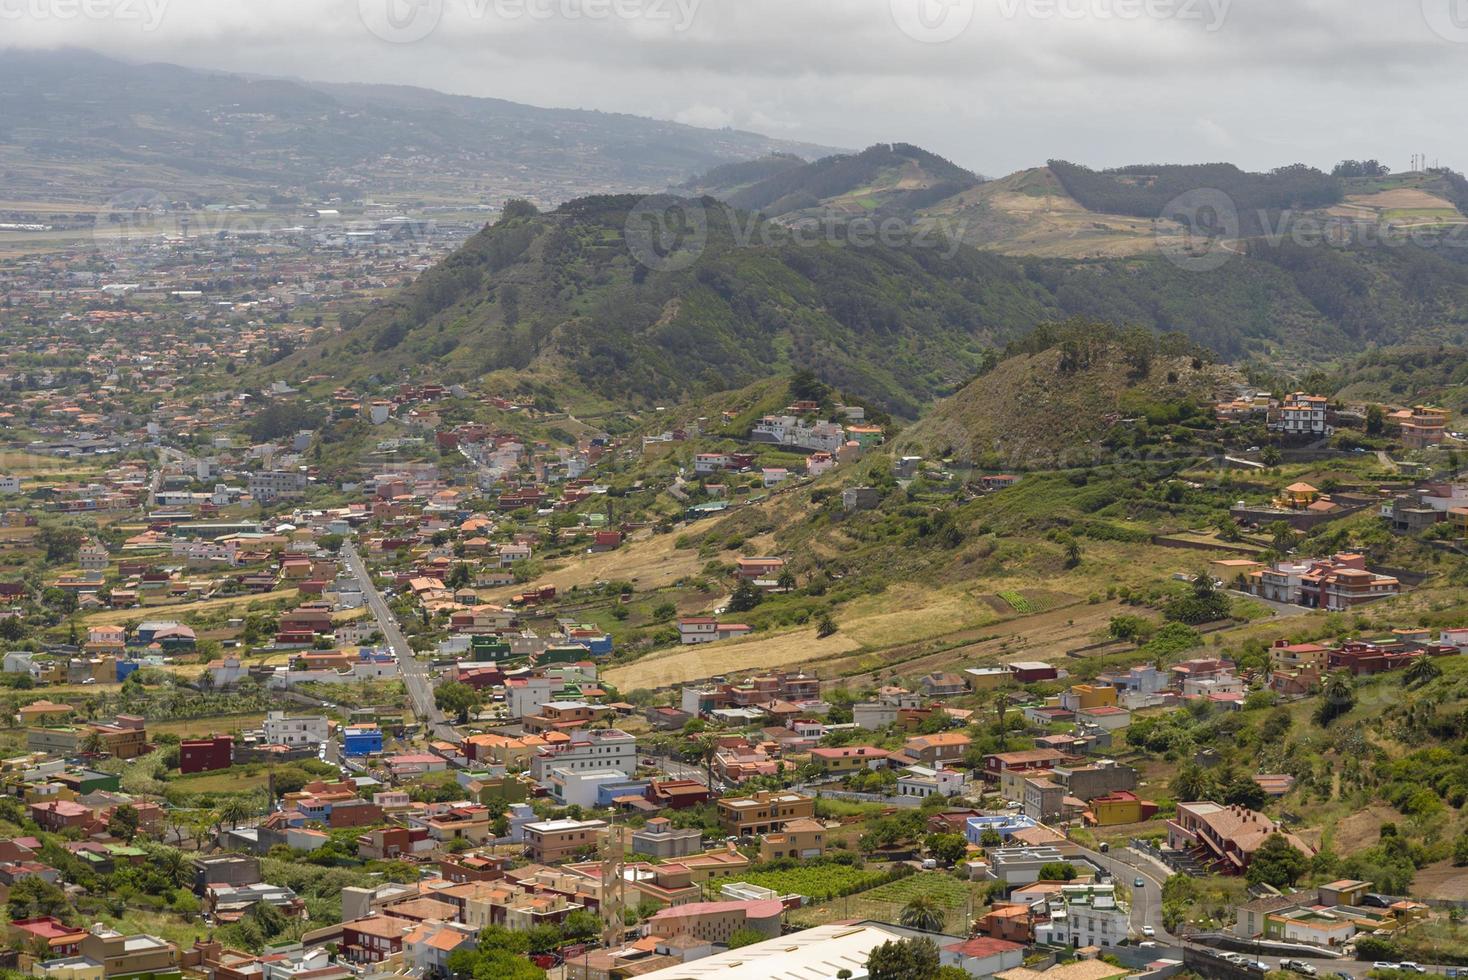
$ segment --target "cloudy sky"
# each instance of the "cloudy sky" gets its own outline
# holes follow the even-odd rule
[[[117,57],[334,81],[396,82],[544,105],[628,112],[707,126],[726,125],[850,148],[893,139],[917,143],[991,176],[1059,157],[1093,165],[1228,160],[1255,169],[1299,161],[1326,167],[1342,157],[1373,157],[1405,170],[1414,151],[1461,170],[1468,167],[1463,91],[1468,90],[1468,0],[0,0],[0,44],[89,47]]]

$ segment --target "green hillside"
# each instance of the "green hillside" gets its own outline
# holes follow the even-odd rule
[[[790,166],[790,157],[773,157],[718,169],[688,183],[687,188],[719,198],[742,210],[758,211],[767,216],[793,218],[832,214],[898,214],[905,217],[924,206],[953,196],[982,183],[979,177],[943,158],[915,146],[900,143],[875,145],[859,153],[832,156],[799,166]]]
[[[1108,261],[1023,260],[982,252],[934,238],[879,244],[843,240],[839,226],[829,242],[795,241],[789,232],[703,198],[689,213],[707,216],[707,243],[683,268],[653,272],[636,260],[625,236],[633,197],[579,199],[547,214],[521,205],[321,349],[301,353],[271,370],[278,375],[327,356],[343,378],[418,376],[458,382],[505,370],[542,382],[554,400],[670,404],[796,369],[808,369],[836,389],[909,419],[969,381],[1002,349],[1040,324],[1076,316],[1163,333],[1176,331],[1228,361],[1261,360],[1277,368],[1304,369],[1355,355],[1367,347],[1468,340],[1468,267],[1418,247],[1342,249],[1287,247],[1257,249],[1206,275],[1181,269],[1156,256]]]

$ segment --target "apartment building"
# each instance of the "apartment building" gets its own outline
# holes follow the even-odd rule
[[[524,828],[527,857],[532,861],[542,863],[552,863],[566,859],[580,852],[595,850],[600,840],[601,834],[608,826],[605,821],[561,819],[528,823]]]
[[[1288,435],[1304,435],[1327,436],[1333,433],[1334,429],[1329,423],[1328,397],[1296,392],[1284,397],[1277,409],[1270,413],[1269,427]]]
[[[615,770],[629,777],[637,771],[637,742],[634,736],[616,729],[583,729],[570,732],[568,740],[554,742],[538,750],[531,760],[530,771],[532,778],[545,785],[551,769],[563,769],[571,772],[600,770]]]
[[[761,791],[748,797],[726,798],[717,801],[720,824],[729,835],[740,837],[753,837],[778,830],[789,821],[804,818],[809,819],[815,816],[815,799],[788,791]]]

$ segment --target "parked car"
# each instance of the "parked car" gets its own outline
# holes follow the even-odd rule
[[[1388,970],[1395,971],[1400,969],[1400,965],[1394,962],[1382,961],[1377,961],[1372,964],[1372,969],[1377,970]]]
[[[1156,934],[1154,927],[1147,925],[1142,928],[1142,935],[1147,938],[1154,938]]]
[[[1428,973],[1427,969],[1416,963],[1411,961],[1404,961],[1399,964],[1399,969],[1406,972],[1424,974]]]
[[[1280,968],[1284,970],[1299,973],[1303,975],[1313,977],[1317,975],[1318,971],[1316,967],[1303,961],[1286,959],[1280,961]]]

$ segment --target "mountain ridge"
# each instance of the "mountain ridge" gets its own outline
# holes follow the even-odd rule
[[[467,203],[488,198],[494,205],[516,195],[554,203],[598,191],[654,191],[708,168],[773,152],[815,155],[831,152],[831,148],[730,130],[708,130],[671,122],[593,110],[547,108],[399,85],[316,82],[179,66],[161,62],[132,64],[78,48],[43,51],[0,48],[0,166],[13,197],[47,200],[65,186],[67,199],[86,200],[149,185],[206,201],[238,197],[319,199],[365,187],[373,193],[449,197]]]

